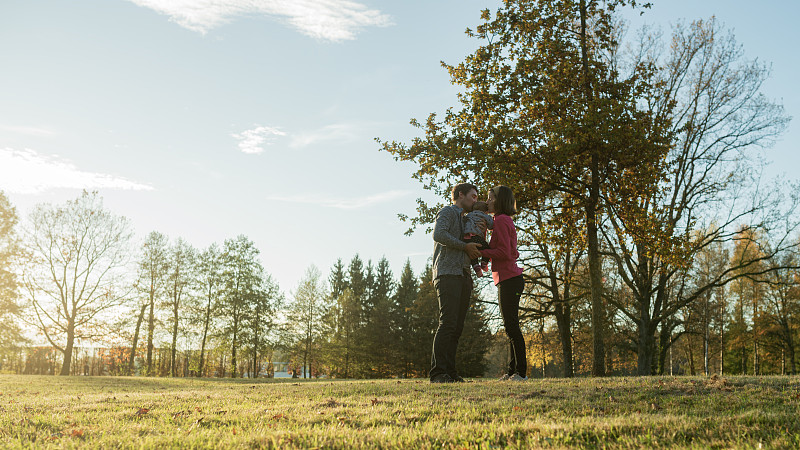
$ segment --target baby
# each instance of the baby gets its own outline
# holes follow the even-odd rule
[[[486,230],[493,228],[493,217],[487,213],[488,209],[487,202],[479,201],[473,205],[473,210],[466,215],[466,220],[464,226],[464,233],[463,240],[466,242],[473,242],[478,243],[481,250],[489,248],[486,238]],[[478,277],[483,276],[483,272],[488,272],[488,258],[473,259],[471,262],[473,269]]]

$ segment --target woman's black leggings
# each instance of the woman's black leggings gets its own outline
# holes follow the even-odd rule
[[[524,338],[519,325],[519,304],[521,295],[524,289],[524,280],[522,275],[502,281],[498,285],[498,294],[501,314],[503,321],[505,331],[509,339],[510,349],[510,362],[508,370],[509,375],[516,373],[523,377],[527,377],[527,364]]]

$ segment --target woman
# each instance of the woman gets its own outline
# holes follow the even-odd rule
[[[519,325],[519,304],[521,295],[524,289],[523,271],[517,264],[518,253],[516,228],[511,216],[516,215],[516,203],[512,190],[505,186],[496,186],[488,192],[488,202],[489,213],[494,213],[494,226],[489,244],[489,249],[481,250],[482,256],[491,258],[491,269],[494,282],[497,287],[500,309],[505,331],[509,339],[510,347],[510,362],[507,373],[500,380],[523,381],[527,380],[527,366],[525,344],[524,338]]]

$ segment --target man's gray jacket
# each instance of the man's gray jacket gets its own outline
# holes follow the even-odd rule
[[[470,274],[469,258],[464,250],[466,243],[462,241],[463,233],[463,225],[462,208],[455,205],[449,205],[441,209],[437,214],[433,234],[434,246],[432,271],[434,280],[443,275],[459,275]]]

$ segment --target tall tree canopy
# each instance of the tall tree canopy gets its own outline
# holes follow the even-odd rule
[[[32,260],[25,273],[25,282],[28,304],[28,322],[37,328],[54,348],[64,355],[60,375],[69,375],[75,339],[90,339],[103,335],[103,326],[111,309],[121,304],[126,292],[121,292],[123,269],[129,258],[129,243],[132,233],[128,220],[105,210],[99,194],[84,192],[81,196],[62,205],[41,204],[36,207],[31,214],[25,241]]]
[[[416,162],[419,167],[414,176],[445,199],[450,187],[466,177],[482,187],[503,184],[513,188],[522,211],[534,209],[543,199],[557,193],[583,213],[589,267],[593,316],[594,359],[593,374],[604,375],[604,353],[601,324],[603,302],[598,225],[610,192],[653,190],[664,171],[663,159],[668,149],[669,115],[654,115],[638,101],[654,90],[653,67],[639,64],[625,75],[612,63],[619,46],[615,27],[615,7],[633,2],[614,1],[572,0],[549,1],[509,0],[493,16],[488,9],[482,12],[483,23],[466,33],[485,43],[458,65],[445,65],[452,83],[461,87],[459,110],[448,109],[441,120],[432,113],[424,125],[411,121],[425,131],[425,137],[416,139],[410,145],[394,142],[383,142],[383,149],[395,155],[397,159]],[[435,210],[420,201],[418,223],[431,222]],[[624,202],[627,196],[616,197],[617,202]]]

